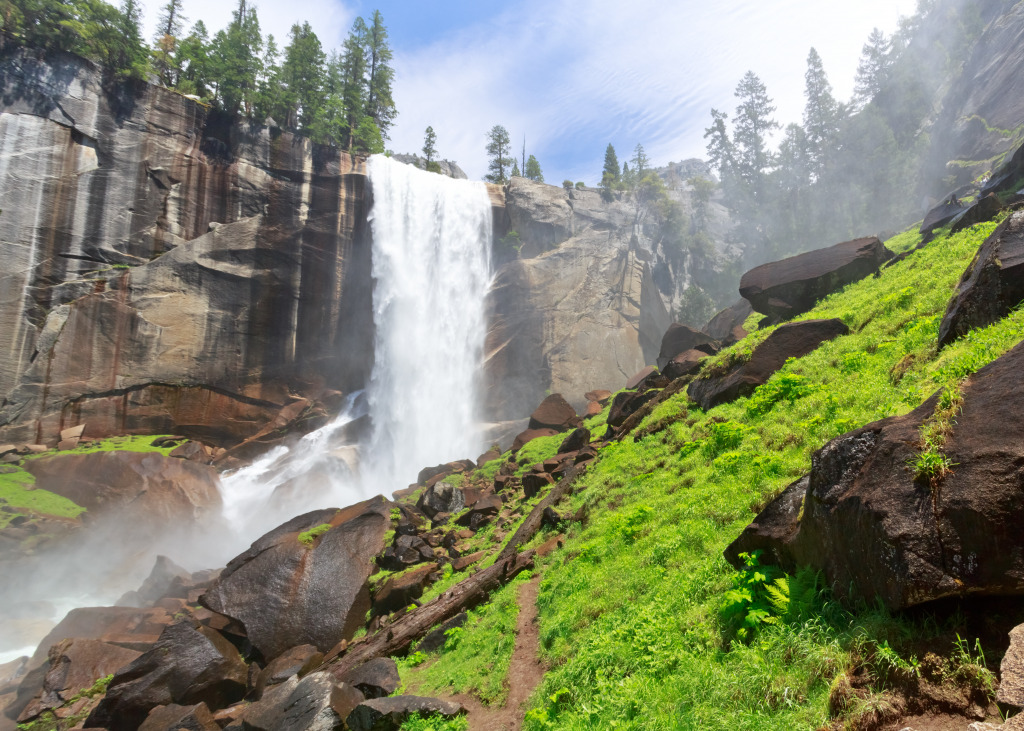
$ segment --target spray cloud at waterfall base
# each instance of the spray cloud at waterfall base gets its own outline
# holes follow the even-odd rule
[[[343,507],[375,494],[387,495],[414,480],[419,469],[449,460],[476,456],[483,447],[477,412],[485,328],[484,299],[490,283],[491,209],[486,188],[483,183],[450,179],[381,157],[371,157],[368,167],[374,202],[372,209],[375,349],[373,374],[365,389],[348,394],[337,416],[328,424],[295,440],[290,446],[277,446],[241,469],[221,477],[222,512],[195,526],[169,526],[159,534],[101,521],[63,547],[31,558],[4,580],[7,586],[21,586],[18,602],[55,622],[74,607],[112,604],[144,581],[159,553],[191,570],[221,567],[267,531],[303,512],[326,507]],[[28,640],[38,641],[47,628],[42,621],[39,632],[17,646],[0,646],[0,663],[23,654]]]

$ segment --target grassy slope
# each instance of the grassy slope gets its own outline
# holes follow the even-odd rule
[[[629,437],[602,450],[598,462],[580,479],[568,510],[590,508],[585,528],[574,523],[564,548],[539,562],[543,577],[539,602],[542,650],[551,667],[527,717],[525,729],[812,729],[829,722],[829,695],[856,663],[865,663],[883,675],[887,667],[906,666],[911,650],[950,630],[934,622],[891,616],[873,606],[842,607],[819,591],[810,611],[761,628],[747,645],[737,640],[735,623],[721,611],[740,576],[722,559],[722,551],[771,498],[810,468],[810,455],[831,438],[872,421],[912,410],[931,394],[993,360],[1024,338],[1024,310],[935,353],[937,327],[956,281],[995,222],[952,236],[942,236],[901,262],[826,299],[800,319],[840,317],[852,331],[806,356],[788,364],[754,395],[704,413],[680,394],[660,405],[634,433],[653,432],[636,442]],[[436,690],[468,691],[481,687],[491,699],[512,645],[501,636],[513,615],[486,628],[479,617],[470,621],[474,641],[445,649],[427,685]],[[756,332],[719,359],[743,358],[771,329]],[[474,665],[471,646],[480,643],[501,648],[493,662]],[[881,690],[846,710],[847,719],[885,703]],[[887,242],[897,252],[913,250],[920,237],[906,232]],[[551,455],[558,445],[532,442],[526,465]],[[956,661],[965,666],[978,659],[962,652]],[[463,669],[445,674],[441,663]]]

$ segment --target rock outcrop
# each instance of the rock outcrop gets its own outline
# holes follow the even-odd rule
[[[985,241],[961,278],[954,295],[948,305],[939,329],[938,342],[940,349],[966,334],[972,329],[989,325],[1001,319],[1024,300],[1024,211],[1018,211],[1005,220]]]
[[[341,510],[330,509],[311,512],[288,521],[259,539],[245,552],[230,561],[216,582],[200,599],[203,606],[240,621],[244,626],[249,640],[264,658],[274,658],[295,645],[310,644],[325,653],[343,639],[350,639],[363,623],[370,601],[367,579],[371,572],[373,558],[383,550],[383,537],[390,524],[390,504],[380,496]]]
[[[762,512],[726,553],[735,563],[739,552],[759,548],[785,566],[808,565],[824,572],[831,586],[841,596],[855,595],[873,602],[877,596],[889,609],[901,609],[945,597],[1024,595],[1024,540],[1019,529],[1019,475],[1024,456],[1024,387],[1019,376],[1024,364],[1023,343],[971,376],[962,388],[963,403],[942,449],[952,469],[944,475],[917,475],[914,465],[922,448],[920,433],[922,424],[933,416],[940,397],[937,393],[909,414],[879,421],[836,438],[814,454],[808,481],[795,483]]]
[[[116,433],[178,433],[221,445],[240,441],[269,423],[294,394],[315,400],[328,388],[347,392],[362,386],[368,376],[372,346],[369,247],[366,240],[365,174],[362,161],[277,130],[224,119],[176,92],[141,83],[104,88],[99,70],[76,56],[13,52],[0,59],[0,137],[9,142],[0,153],[0,197],[5,201],[0,226],[0,386],[0,441],[54,441],[64,425],[88,421],[93,438]]]
[[[879,271],[880,266],[894,256],[876,236],[849,241],[758,266],[744,274],[740,283],[740,295],[749,301],[753,309],[777,321],[788,319],[810,310],[818,300],[846,285]]]
[[[668,363],[678,355],[686,351],[697,349],[709,354],[713,354],[717,352],[719,346],[715,339],[706,333],[679,323],[673,323],[664,334],[657,360],[657,367],[663,371]]]
[[[725,347],[741,340],[748,334],[743,325],[754,309],[746,299],[742,299],[718,313],[704,326],[703,331],[719,342]]]
[[[750,394],[759,386],[765,383],[771,375],[784,365],[788,358],[799,358],[813,351],[824,342],[849,333],[848,327],[838,319],[808,320],[785,324],[779,327],[755,348],[748,361],[733,367],[724,373],[711,373],[689,384],[688,396],[705,410]]]

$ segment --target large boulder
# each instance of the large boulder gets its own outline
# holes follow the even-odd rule
[[[740,295],[749,301],[753,309],[777,321],[788,319],[808,311],[822,298],[851,283],[877,272],[882,264],[894,255],[877,237],[867,237],[808,252],[759,266],[745,273],[740,281]]]
[[[156,646],[116,672],[103,699],[86,720],[86,727],[96,726],[114,731],[135,731],[155,706],[172,704],[191,705],[202,702],[212,709],[220,709],[241,699],[246,690],[248,669],[234,645],[211,629],[186,620],[167,627]]]
[[[579,425],[580,421],[574,408],[560,394],[556,393],[548,396],[542,401],[530,416],[528,429],[552,429],[561,432]]]
[[[84,507],[94,515],[129,511],[125,517],[136,523],[159,526],[182,522],[191,523],[219,510],[221,503],[217,473],[212,467],[185,460],[166,457],[158,453],[110,451],[82,454],[61,454],[28,461],[25,468],[36,477],[36,486],[63,496]]]
[[[1017,211],[1006,219],[983,243],[962,276],[953,297],[949,303],[939,329],[938,342],[940,349],[974,329],[991,324],[1001,319],[1024,300],[1024,211]]]
[[[1002,209],[1002,204],[997,196],[993,192],[982,196],[954,219],[950,228],[950,233],[957,233],[979,223],[992,220]]]
[[[333,731],[344,728],[343,719],[364,698],[353,687],[336,683],[328,673],[318,671],[300,679],[294,676],[286,681],[269,689],[259,701],[244,708],[238,718],[225,728],[235,731]]]
[[[403,695],[399,696],[367,700],[356,707],[349,715],[346,720],[348,727],[353,731],[397,731],[410,716],[424,716],[437,714],[447,717],[452,717],[465,713],[465,709],[459,703],[432,698]]]
[[[465,496],[462,490],[449,482],[442,481],[436,483],[425,490],[418,501],[416,506],[427,516],[432,518],[439,513],[455,513],[463,509],[465,505]]]
[[[919,231],[923,235],[928,236],[936,229],[948,224],[967,210],[967,206],[963,205],[955,195],[951,195],[941,203],[931,209],[926,213]]]
[[[630,416],[652,399],[658,395],[658,391],[651,390],[641,392],[625,391],[620,392],[613,398],[606,424],[610,427],[619,427]]]
[[[763,384],[790,358],[799,358],[813,351],[824,342],[848,333],[849,329],[840,319],[808,320],[782,325],[769,335],[767,339],[755,348],[749,360],[722,374],[712,374],[691,382],[688,388],[688,396],[705,410],[750,394],[759,386]]]
[[[714,354],[718,349],[718,343],[709,335],[683,324],[673,323],[668,329],[663,337],[657,363],[658,368],[664,371],[666,365],[676,356],[688,350],[699,349],[708,354]]]
[[[673,380],[685,376],[697,374],[701,369],[703,361],[710,356],[706,353],[696,349],[685,351],[674,356],[664,368],[663,373],[666,378]]]
[[[554,429],[546,428],[541,429],[528,429],[518,433],[512,443],[511,450],[513,453],[518,452],[524,445],[537,438],[558,435],[560,432]]]
[[[154,707],[147,716],[138,731],[213,731],[219,731],[220,727],[204,702],[187,706],[175,704],[163,705]]]
[[[338,681],[356,687],[367,699],[386,697],[396,691],[401,684],[401,680],[396,663],[390,658],[381,657],[372,659],[336,677]]]
[[[343,639],[350,639],[362,624],[370,605],[367,581],[371,571],[373,558],[382,551],[384,535],[390,525],[390,503],[379,496],[341,510],[331,509],[316,511],[294,518],[258,539],[248,550],[230,561],[215,583],[199,600],[205,607],[238,620],[244,625],[248,638],[265,658],[274,658],[295,645],[310,644],[325,653]]]
[[[743,339],[748,333],[742,326],[753,311],[749,301],[741,298],[739,301],[718,313],[704,326],[703,331],[712,338],[718,341],[725,347]]]
[[[740,549],[758,547],[785,566],[807,565],[824,572],[830,585],[841,596],[853,595],[873,601],[877,598],[894,611],[944,597],[1024,594],[1024,534],[1020,530],[1022,512],[1019,498],[1020,466],[1024,461],[1024,383],[1019,377],[1024,365],[1024,343],[978,371],[962,387],[963,402],[942,449],[952,467],[946,475],[917,476],[914,465],[921,451],[920,428],[934,413],[940,397],[937,393],[911,413],[879,421],[834,439],[815,453],[800,509],[796,485],[767,507],[727,555],[735,562]]]

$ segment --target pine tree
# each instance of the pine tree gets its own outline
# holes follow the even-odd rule
[[[747,196],[755,203],[762,203],[765,197],[766,177],[772,162],[772,156],[767,146],[766,135],[780,126],[771,116],[776,111],[764,85],[754,72],[748,71],[738,85],[734,95],[740,100],[734,117],[733,146],[735,150],[735,172]]]
[[[425,159],[425,169],[430,172],[441,172],[440,164],[435,159],[437,155],[436,144],[437,137],[431,125],[425,129],[424,145],[422,149]]]
[[[512,158],[512,167],[508,178],[517,177],[523,177],[519,167],[517,158]]]
[[[544,183],[544,177],[538,161],[532,153],[528,159],[524,170],[526,179],[527,178],[534,181]]]
[[[600,187],[610,190],[621,178],[621,173],[615,149],[610,142],[606,149]]]
[[[812,176],[816,178],[820,176],[830,156],[836,148],[841,114],[841,109],[834,97],[819,55],[815,49],[811,47],[807,61],[808,66],[805,75],[805,91],[806,103],[803,118],[803,130],[807,147],[806,154]]]
[[[238,8],[232,13],[232,21],[227,28],[218,32],[213,39],[211,59],[211,74],[217,81],[217,99],[228,114],[252,114],[261,70],[262,37],[255,7],[248,5],[247,0],[239,0]]]
[[[205,99],[210,93],[211,76],[209,52],[209,40],[207,30],[203,21],[199,20],[195,24],[191,32],[178,45],[178,59],[181,70],[175,88],[182,93],[195,95]]]
[[[366,98],[364,77],[366,66],[365,44],[368,30],[362,18],[357,17],[343,46],[343,53],[341,67],[343,105],[345,112],[344,134],[347,138],[342,145],[351,151],[355,146],[355,134],[363,117]]]
[[[397,113],[392,96],[392,85],[394,77],[394,71],[390,64],[393,54],[388,42],[388,36],[380,11],[374,10],[365,37],[365,57],[368,67],[365,113],[372,118],[384,139],[388,139],[389,130]]]
[[[633,164],[633,174],[638,181],[641,180],[649,169],[649,159],[646,155],[643,145],[639,143],[635,146],[633,157],[630,159]]]
[[[328,59],[324,78],[322,102],[315,111],[315,116],[307,131],[314,142],[340,147],[348,141],[346,112],[344,104],[344,82],[342,70],[343,62],[337,51],[333,51]]]
[[[870,102],[881,90],[891,69],[893,52],[892,43],[881,30],[876,27],[872,31],[862,49],[861,55],[856,73],[855,87],[853,99],[856,106],[861,107]]]
[[[168,0],[161,10],[154,39],[154,58],[157,75],[165,86],[172,87],[176,85],[181,71],[181,65],[177,50],[177,46],[187,20],[182,12],[182,0]]]
[[[291,29],[291,42],[285,50],[282,68],[282,80],[287,89],[291,107],[287,124],[292,127],[303,130],[313,125],[317,112],[323,100],[324,66],[326,58],[319,40],[307,21],[301,25],[294,24]]]
[[[490,173],[485,177],[490,182],[502,184],[508,181],[507,172],[509,168],[510,156],[510,138],[507,129],[500,125],[495,125],[487,134],[488,143],[486,147],[486,152],[491,158],[489,166]]]

